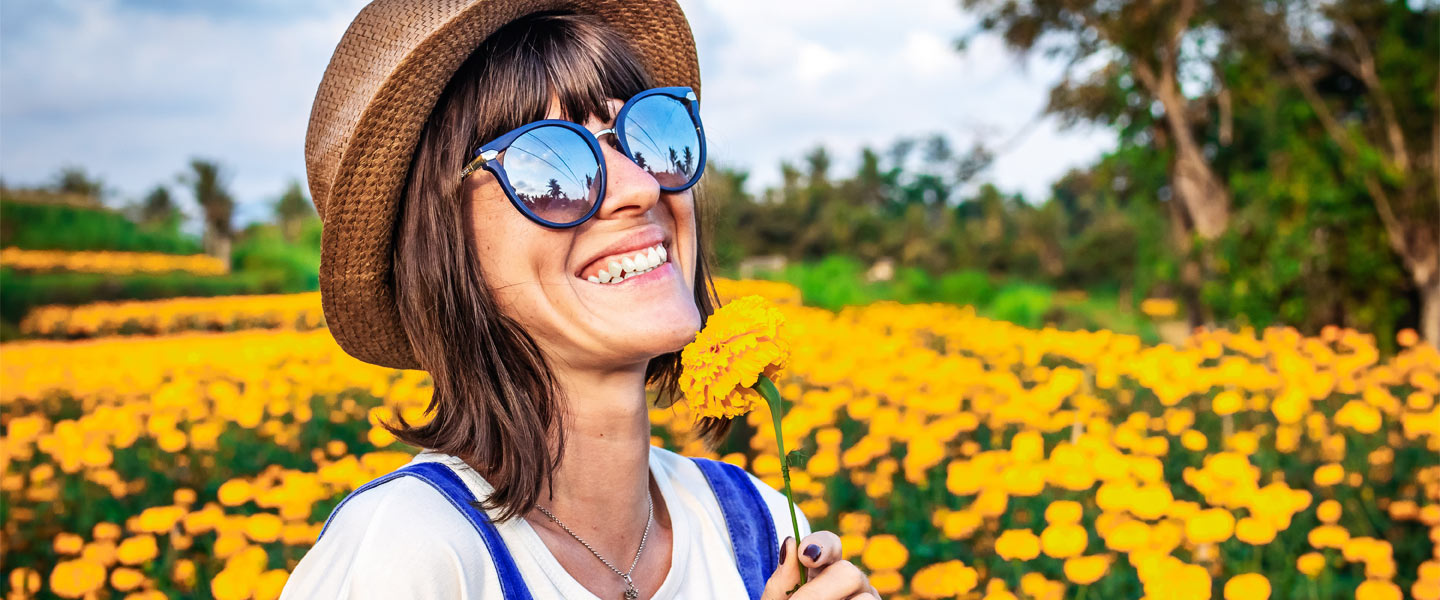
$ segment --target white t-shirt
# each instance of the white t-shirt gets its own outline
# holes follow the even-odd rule
[[[281,600],[345,598],[352,599],[502,599],[499,579],[483,540],[468,519],[437,490],[415,477],[396,477],[354,496],[335,514],[320,540],[307,552],[291,574],[280,596]],[[651,447],[648,463],[670,515],[673,539],[670,571],[653,597],[657,600],[715,598],[733,599],[747,597],[719,503],[702,473],[692,460],[662,448]],[[564,569],[525,518],[516,518],[495,524],[533,597],[599,600]],[[415,456],[411,463],[435,461],[451,467],[477,498],[484,498],[492,488],[481,476],[456,456],[425,450]],[[785,496],[749,474],[775,521],[776,546],[793,532]],[[802,537],[810,533],[810,524],[797,508]]]

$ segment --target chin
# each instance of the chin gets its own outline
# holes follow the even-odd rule
[[[680,351],[686,345],[693,341],[700,327],[700,318],[698,310],[692,302],[686,307],[674,307],[670,310],[652,312],[646,320],[640,321],[623,336],[633,340],[637,345],[638,354],[647,358],[651,358],[668,353]]]

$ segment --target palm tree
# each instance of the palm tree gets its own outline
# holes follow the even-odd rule
[[[173,230],[181,219],[182,214],[172,198],[169,188],[163,185],[157,185],[143,199],[139,208],[139,220],[142,225],[153,227],[158,227],[167,231]]]
[[[294,242],[299,234],[301,226],[306,219],[316,214],[312,203],[306,196],[303,188],[298,180],[292,180],[274,206],[275,216],[287,241]]]
[[[190,162],[190,172],[180,175],[181,181],[190,187],[196,202],[203,210],[205,226],[203,245],[207,254],[229,261],[233,233],[232,218],[234,210],[234,201],[223,180],[220,165],[216,162],[195,158]]]

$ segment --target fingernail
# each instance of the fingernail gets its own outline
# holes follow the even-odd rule
[[[817,561],[821,553],[821,548],[815,544],[809,544],[803,552],[806,557],[810,558],[812,562]]]
[[[779,552],[780,556],[779,564],[783,565],[786,561],[788,554],[787,546],[789,541],[793,538],[791,536],[787,536],[780,546]]]

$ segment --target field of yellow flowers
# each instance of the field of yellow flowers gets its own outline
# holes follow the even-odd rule
[[[762,293],[778,301],[797,339],[789,367],[776,379],[787,401],[784,445],[809,455],[791,474],[798,501],[815,526],[842,532],[846,549],[888,598],[1363,598],[1440,598],[1440,356],[1406,332],[1395,356],[1381,356],[1369,336],[1335,327],[1310,338],[1285,329],[1199,332],[1182,345],[1145,346],[1137,338],[1106,332],[1034,330],[980,318],[964,307],[883,303],[832,312],[800,306],[794,287],[758,282],[724,282],[722,296]],[[344,355],[324,329],[277,329],[0,344],[0,398],[4,598],[274,598],[337,501],[353,488],[406,462],[413,451],[373,424],[397,412],[419,422],[430,394],[427,374],[374,367]],[[775,487],[781,484],[769,414],[763,409],[749,414],[717,455],[745,465]],[[708,454],[692,438],[684,404],[652,411],[655,441],[691,455]]]

